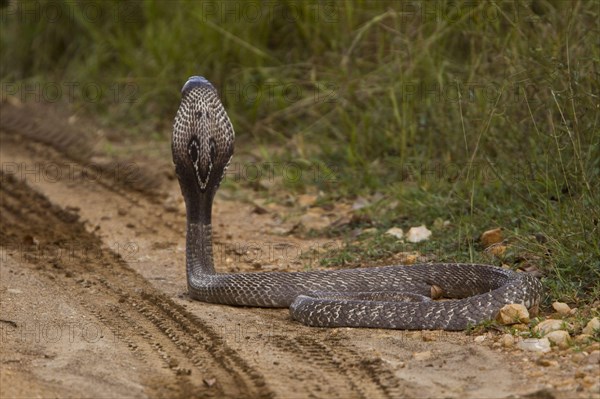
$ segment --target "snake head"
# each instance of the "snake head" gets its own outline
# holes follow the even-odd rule
[[[181,89],[182,99],[175,118],[172,140],[172,153],[177,175],[188,211],[193,216],[202,216],[207,213],[210,221],[210,206],[215,193],[221,182],[233,154],[234,142],[234,131],[228,116],[221,102],[214,86],[206,79],[200,76],[191,76]]]

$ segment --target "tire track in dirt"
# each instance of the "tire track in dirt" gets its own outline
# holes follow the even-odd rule
[[[314,375],[315,381],[321,382],[321,386],[328,386],[336,392],[346,392],[347,395],[354,396],[358,395],[363,398],[382,397],[405,397],[409,386],[406,382],[398,380],[379,360],[367,360],[359,354],[343,346],[339,340],[320,340],[304,335],[292,338],[280,335],[273,337],[272,343],[283,352],[294,354],[298,362],[319,366]]]
[[[57,107],[50,108],[41,104],[29,103],[23,103],[12,97],[10,101],[2,103],[2,115],[0,119],[0,128],[15,133],[28,139],[26,144],[30,145],[36,142],[52,147],[68,159],[81,165],[94,175],[110,175],[114,177],[108,182],[104,179],[98,179],[98,183],[110,189],[117,190],[124,194],[126,190],[133,190],[149,194],[154,193],[159,186],[156,175],[150,172],[134,163],[113,157],[99,156],[94,147],[100,147],[104,139],[93,133],[94,125],[75,119],[71,119],[68,112]],[[5,135],[2,140],[6,140],[9,136]]]
[[[52,277],[54,281],[73,293],[74,297],[128,343],[132,351],[148,362],[171,368],[178,387],[169,396],[203,395],[265,397],[272,396],[261,375],[219,340],[219,336],[208,326],[151,286],[148,282],[127,266],[120,256],[103,247],[99,239],[85,230],[76,216],[53,205],[44,197],[10,176],[0,175],[2,182],[0,190],[0,204],[3,216],[0,226],[0,241],[6,249],[16,248],[35,237],[32,246],[75,242],[97,255],[91,258],[82,253],[74,253],[67,263],[55,258],[51,264],[43,256],[35,257],[35,248],[29,248],[33,255],[29,257],[37,271]],[[87,294],[90,288],[94,288],[95,294]],[[160,387],[154,387],[159,394]],[[189,378],[193,370],[194,378]]]

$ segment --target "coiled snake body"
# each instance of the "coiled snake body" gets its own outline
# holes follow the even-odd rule
[[[215,272],[213,261],[211,216],[213,199],[233,154],[234,132],[230,121],[212,84],[203,77],[193,76],[182,87],[182,100],[175,119],[172,141],[172,153],[187,212],[186,265],[189,296],[200,301],[232,305],[267,307],[289,307],[292,318],[310,326],[333,327],[347,326],[404,329],[434,329],[459,330],[494,317],[503,305],[513,303],[524,304],[528,309],[539,304],[542,287],[540,282],[533,276],[485,265],[461,264],[423,264],[408,266],[392,266],[328,271],[219,274]],[[435,301],[430,299],[434,285],[449,300]]]

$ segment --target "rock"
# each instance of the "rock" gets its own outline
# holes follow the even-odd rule
[[[487,338],[483,335],[479,335],[481,336],[478,336],[474,338],[474,342],[479,343],[481,343]]]
[[[577,335],[574,339],[576,343],[581,344],[585,344],[591,342],[593,338],[594,337],[588,334],[579,334],[581,335]]]
[[[532,338],[521,340],[517,343],[517,348],[528,351],[545,353],[551,351],[550,342],[546,337],[540,339]]]
[[[518,304],[509,304],[500,309],[496,319],[499,323],[503,325],[507,325],[521,323],[529,323],[529,313],[527,309],[524,305]]]
[[[480,241],[485,249],[492,245],[495,244],[499,243],[503,241],[503,237],[502,233],[501,228],[497,228],[495,229],[489,230],[482,233],[480,237]]]
[[[390,235],[398,239],[402,239],[404,235],[404,233],[402,229],[397,227],[392,227],[385,232],[385,234]]]
[[[545,335],[548,340],[562,349],[569,347],[570,343],[570,336],[568,332],[563,330],[556,330],[550,332]]]
[[[431,231],[427,229],[425,225],[423,225],[416,227],[411,227],[408,232],[406,237],[409,242],[413,243],[417,243],[423,241],[425,241],[429,239],[432,233]]]
[[[567,315],[570,313],[571,309],[566,303],[560,302],[554,302],[552,305],[552,306],[556,312],[562,315]]]
[[[592,352],[591,352],[589,356],[586,358],[586,362],[589,364],[594,365],[599,365],[600,363],[600,350],[596,350]]]
[[[514,346],[514,337],[510,334],[504,334],[501,338],[501,343],[505,348],[509,348]]]
[[[570,328],[571,326],[561,320],[549,319],[541,322],[534,327],[534,331],[539,333],[545,335],[553,331],[561,330],[565,330],[566,328]]]
[[[597,318],[599,317],[595,317],[589,321],[586,326],[583,330],[582,332],[585,334],[591,335],[593,336],[596,332],[600,331],[600,320]]]
[[[206,378],[202,380],[207,387],[212,387],[216,382],[216,378]]]
[[[443,289],[439,286],[434,284],[435,285],[431,285],[430,290],[430,298],[434,300],[442,298],[444,293]]]
[[[542,366],[545,367],[554,367],[558,366],[559,363],[557,361],[544,358],[539,358],[536,362],[537,364]]]
[[[432,356],[432,352],[430,351],[427,351],[423,352],[419,352],[413,353],[413,358],[416,360],[422,361],[423,360],[427,360],[431,358]]]

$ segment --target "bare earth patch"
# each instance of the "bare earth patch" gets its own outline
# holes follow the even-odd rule
[[[5,398],[30,397],[140,397],[183,398],[202,396],[227,397],[427,397],[494,398],[517,397],[546,398],[598,397],[598,360],[567,350],[553,350],[550,354],[541,355],[495,345],[502,335],[489,333],[478,339],[464,333],[395,331],[371,329],[315,329],[292,322],[286,309],[261,309],[212,305],[187,299],[184,267],[185,245],[185,213],[176,181],[157,177],[165,174],[160,166],[155,171],[160,187],[151,194],[126,189],[109,175],[93,178],[78,171],[74,163],[50,148],[3,132],[0,153],[2,165],[0,243],[0,397]],[[312,250],[336,243],[326,239],[305,240],[291,235],[273,234],[274,214],[231,199],[223,191],[215,202],[215,226],[216,264],[218,271],[297,270],[319,267]],[[556,363],[540,361],[544,356],[556,359]]]

